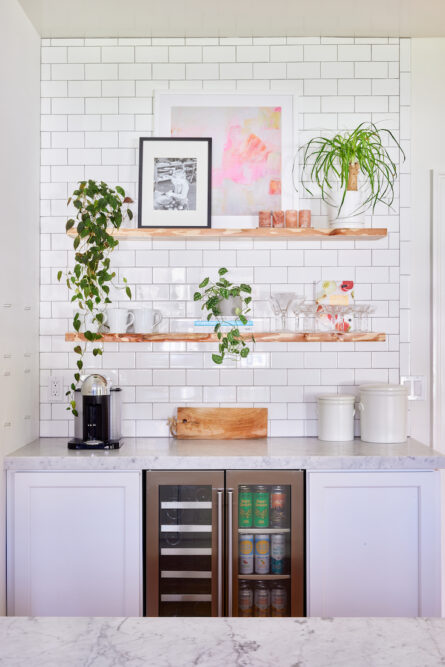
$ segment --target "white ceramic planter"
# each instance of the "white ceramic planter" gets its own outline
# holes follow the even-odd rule
[[[222,299],[220,302],[220,310],[222,316],[227,317],[236,318],[236,309],[239,308],[241,309],[242,303],[240,297],[231,297],[228,299]]]
[[[345,199],[339,216],[337,216],[339,206],[341,202],[342,194],[339,190],[332,195],[332,205],[329,206],[329,224],[331,228],[335,228],[348,227],[357,228],[365,226],[365,216],[362,211],[358,216],[357,214],[362,208],[364,198],[362,191],[347,191]]]

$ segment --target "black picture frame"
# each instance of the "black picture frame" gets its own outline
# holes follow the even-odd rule
[[[212,165],[212,138],[192,137],[173,137],[139,137],[139,168],[138,191],[138,228],[159,228],[188,229],[211,228],[211,193]],[[203,198],[205,201],[205,205],[197,209],[197,217],[203,216],[202,224],[166,224],[167,220],[160,224],[143,224],[144,220],[144,216],[151,215],[147,210],[147,203],[144,199],[143,185],[144,181],[144,154],[146,145],[163,144],[167,143],[173,147],[174,142],[182,144],[188,143],[192,144],[197,142],[207,144],[207,171],[206,178],[201,178],[201,184],[205,183],[207,190],[206,194]],[[159,214],[159,210],[153,207],[150,212]],[[166,217],[170,211],[165,211]],[[162,218],[163,210],[161,216],[157,216]]]

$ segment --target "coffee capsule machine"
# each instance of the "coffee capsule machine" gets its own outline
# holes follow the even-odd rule
[[[100,374],[92,374],[85,378],[80,389],[76,389],[75,394],[76,407],[78,414],[75,418],[74,425],[75,437],[68,442],[68,449],[119,449],[123,443],[121,429],[121,389],[117,387],[112,387],[110,382]]]

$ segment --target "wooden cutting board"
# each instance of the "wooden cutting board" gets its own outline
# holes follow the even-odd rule
[[[177,414],[176,437],[182,439],[254,439],[267,437],[268,408],[206,408],[178,407]]]

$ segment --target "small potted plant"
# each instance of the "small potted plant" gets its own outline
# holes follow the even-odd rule
[[[373,213],[377,204],[381,202],[390,207],[394,200],[394,186],[397,176],[397,166],[385,144],[386,141],[393,144],[405,158],[404,152],[394,135],[389,129],[379,128],[373,123],[362,123],[352,131],[337,134],[333,137],[322,136],[310,139],[302,148],[303,156],[301,179],[304,190],[313,196],[310,183],[314,183],[318,188],[322,200],[330,205],[332,227],[351,226],[360,226],[364,224],[363,215],[370,208]]]
[[[208,276],[198,285],[200,290],[194,293],[194,302],[203,301],[201,309],[207,311],[206,321],[217,320],[213,330],[219,341],[219,354],[212,354],[212,360],[219,365],[223,363],[225,357],[233,359],[246,358],[250,350],[240,331],[239,326],[246,325],[248,321],[246,316],[250,311],[252,286],[242,283],[238,285],[234,284],[224,277],[229,271],[223,267],[218,270],[218,279],[214,283]],[[252,333],[251,342],[256,342]],[[231,318],[228,322],[227,317]]]
[[[80,380],[80,374],[83,368],[83,359],[88,342],[95,343],[101,339],[100,331],[104,321],[104,309],[112,302],[110,298],[110,285],[117,287],[114,283],[116,274],[111,268],[110,255],[120,242],[110,234],[110,230],[118,230],[126,216],[131,220],[133,215],[129,206],[133,201],[119,185],[114,190],[105,183],[89,180],[81,182],[68,200],[68,205],[72,202],[77,212],[75,219],[69,219],[66,224],[67,232],[77,224],[77,233],[73,241],[75,263],[73,269],[66,271],[65,276],[67,287],[72,293],[71,302],[78,307],[73,319],[74,331],[79,332],[83,327],[85,340],[83,344],[76,343],[74,351],[79,357],[76,362],[77,368],[67,396],[70,396],[70,404],[67,409],[77,416],[74,393]],[[94,356],[102,355],[102,346],[96,345],[92,351]],[[131,291],[124,277],[126,295],[131,299]],[[64,271],[59,271],[57,277],[60,282]]]

